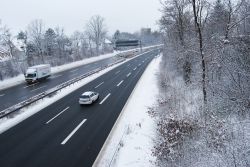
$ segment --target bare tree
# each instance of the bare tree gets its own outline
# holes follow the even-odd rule
[[[250,20],[248,15],[250,14],[250,1],[248,0],[244,0],[239,11],[241,13],[239,14],[240,20],[244,20],[241,23],[240,30],[239,28],[240,33],[244,34],[245,35],[249,35],[250,33]]]
[[[249,85],[249,73],[250,65],[249,50],[250,38],[246,34],[249,18],[246,17],[250,8],[241,4],[243,0],[218,0],[210,4],[208,0],[189,0],[188,11],[192,12],[192,16],[193,26],[186,27],[191,33],[186,33],[185,40],[186,46],[181,50],[176,46],[176,42],[181,40],[177,34],[178,30],[177,27],[173,28],[177,22],[173,18],[177,17],[178,13],[170,12],[175,10],[167,6],[170,11],[164,11],[163,17],[170,13],[174,17],[165,17],[161,25],[164,30],[166,42],[164,48],[161,71],[159,82],[160,91],[159,108],[149,111],[161,119],[157,122],[158,128],[159,136],[154,152],[161,162],[161,166],[249,166],[249,153],[250,139],[247,132],[250,126],[249,121],[250,102],[249,97],[250,88]],[[182,75],[183,71],[178,69],[180,54],[185,53],[192,53],[193,58],[190,62],[194,69],[190,78],[194,80],[191,84],[184,84],[182,78],[177,75]],[[202,88],[198,87],[200,80],[201,77]],[[191,132],[184,129],[191,127]],[[249,5],[249,0],[243,3]],[[244,36],[236,34],[243,32]],[[243,29],[237,29],[243,25]],[[189,107],[194,108],[189,111]],[[198,141],[200,146],[196,146]],[[213,6],[212,10],[209,9]]]
[[[225,39],[228,39],[229,35],[229,32],[233,29],[237,27],[241,22],[245,21],[246,18],[250,16],[250,12],[242,13],[241,17],[238,17],[240,10],[243,5],[247,5],[247,2],[244,0],[239,0],[234,6],[234,2],[233,4],[232,0],[228,0],[227,3],[227,9],[228,13],[227,16],[227,21],[225,33]]]
[[[81,39],[82,33],[78,31],[75,31],[71,37],[72,45],[73,49],[73,53],[76,57],[78,61],[79,60],[81,59],[81,52],[80,54],[81,50]]]
[[[64,30],[63,28],[57,27],[55,28],[56,40],[56,46],[57,50],[56,48],[57,53],[56,53],[59,60],[58,61],[59,65],[60,64],[66,63],[64,62],[69,60],[65,59],[70,57],[68,55],[70,51],[71,42],[69,38],[65,35]]]
[[[199,50],[201,58],[202,70],[202,84],[203,94],[203,98],[205,105],[207,102],[207,98],[206,81],[206,66],[204,53],[204,49],[202,29],[204,27],[202,27],[206,18],[204,18],[204,15],[203,10],[205,6],[205,1],[203,0],[192,0],[192,5],[194,20],[194,22],[197,34],[198,34],[199,46]],[[206,14],[205,17],[207,16]]]
[[[13,37],[11,33],[10,34],[10,30],[11,29],[7,28],[7,26],[3,26],[2,28],[1,26],[0,35],[0,44],[3,45],[7,47],[11,57],[13,56],[13,54],[15,47],[13,43]]]
[[[33,44],[36,47],[37,55],[42,58],[42,62],[44,63],[45,62],[43,52],[44,48],[43,47],[43,40],[45,29],[45,25],[43,21],[41,20],[35,20],[31,22],[28,26],[28,32],[27,30],[29,42]]]
[[[176,33],[182,46],[184,46],[185,38],[185,33],[187,29],[188,19],[188,13],[186,13],[186,9],[188,6],[188,1],[186,0],[169,0],[167,1],[162,1],[161,3],[163,7],[163,11],[164,15],[162,17],[160,21],[161,24],[165,26],[171,26],[172,30]]]
[[[104,40],[105,37],[107,32],[106,27],[104,22],[104,18],[98,15],[94,16],[92,16],[88,23],[87,22],[86,29],[86,33],[89,38],[90,39],[95,43],[96,47],[96,54],[98,55],[100,54],[99,51],[100,46]]]

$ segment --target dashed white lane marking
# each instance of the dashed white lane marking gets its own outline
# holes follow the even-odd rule
[[[123,80],[121,81],[117,84],[117,88],[118,87],[123,83]]]
[[[112,94],[110,93],[98,104],[103,104],[107,98]]]
[[[48,121],[45,123],[48,124],[60,115],[64,112],[70,108],[71,107],[68,107],[66,108],[52,118]]]
[[[33,83],[35,84],[28,85],[22,88],[26,88],[34,86],[38,84],[39,83]]]
[[[117,74],[121,71],[118,71],[114,74]]]
[[[0,94],[0,97],[2,97],[6,94]]]
[[[126,66],[129,67],[131,65],[129,64]]]
[[[54,75],[56,76],[51,76],[50,79],[54,79],[62,76],[63,75]]]
[[[30,91],[33,92],[43,88],[47,86],[46,85],[32,90]]]
[[[95,87],[96,88],[97,88],[103,84],[105,82],[102,82]]]
[[[79,70],[80,69],[76,69],[69,71],[72,72],[72,73]]]
[[[61,144],[62,145],[66,144],[67,142],[77,131],[87,120],[88,119],[83,119],[83,120],[71,133],[65,138]]]
[[[136,66],[133,70],[135,71],[137,69]]]
[[[129,73],[125,76],[129,77],[131,74],[132,73]]]

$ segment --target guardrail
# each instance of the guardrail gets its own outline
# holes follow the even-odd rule
[[[113,63],[107,65],[103,67],[101,67],[87,73],[72,79],[68,81],[54,87],[46,91],[32,97],[24,101],[14,105],[4,110],[0,111],[0,119],[27,106],[50,95],[60,90],[77,82],[93,74],[101,71],[116,64],[120,63],[126,60],[125,58],[122,59],[117,61]],[[147,50],[159,47],[160,46],[154,46],[144,50],[145,53]]]
[[[31,104],[48,96],[60,90],[77,82],[87,77],[103,70],[114,65],[122,62],[126,60],[127,59],[122,59],[107,65],[103,67],[101,67],[89,72],[77,77],[70,80],[54,87],[48,90],[30,98],[24,101],[10,107],[4,110],[0,111],[0,119],[7,116],[8,115],[21,109]]]

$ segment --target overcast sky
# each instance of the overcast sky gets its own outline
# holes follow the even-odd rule
[[[109,34],[113,34],[114,31],[118,29],[121,31],[132,32],[138,31],[142,27],[151,28],[155,30],[157,29],[156,21],[160,18],[160,11],[159,13],[160,5],[159,0],[0,0],[0,18],[3,24],[7,25],[13,33],[26,29],[27,25],[34,19],[42,19],[45,23],[46,27],[51,27],[53,28],[57,26],[64,27],[66,33],[70,34],[76,30],[82,31],[86,23],[91,16],[98,14],[105,18],[105,21],[109,31]]]

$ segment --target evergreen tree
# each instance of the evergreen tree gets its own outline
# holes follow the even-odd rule
[[[225,3],[224,5],[221,0],[217,0],[210,16],[209,22],[210,26],[208,26],[212,34],[217,34],[221,36],[225,34],[226,29],[227,25],[227,21],[228,13],[225,7]]]
[[[54,54],[55,50],[56,40],[56,36],[55,31],[51,28],[49,28],[45,33],[45,38],[44,36],[45,44],[45,51],[48,56],[52,56]]]

